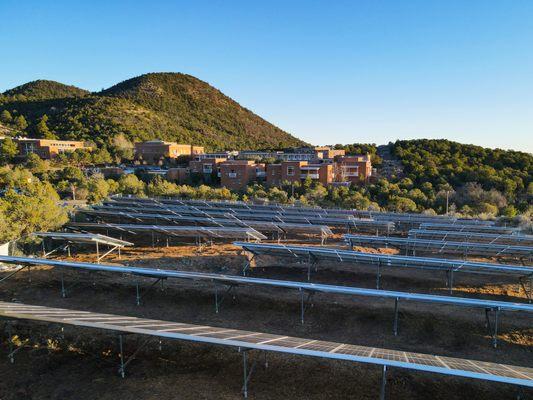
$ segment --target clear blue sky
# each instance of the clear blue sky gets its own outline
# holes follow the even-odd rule
[[[389,1],[187,1],[31,1],[0,0],[0,91],[37,79],[50,79],[96,91],[145,72],[176,71],[188,73],[208,82],[253,111],[287,131],[315,144],[365,142],[385,143],[401,138],[430,137],[533,152],[533,0]]]

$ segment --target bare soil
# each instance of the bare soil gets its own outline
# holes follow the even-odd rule
[[[530,315],[518,313],[502,314],[498,349],[492,349],[483,311],[464,308],[405,302],[401,304],[399,336],[392,335],[394,303],[388,300],[329,295],[315,295],[302,326],[299,317],[299,294],[291,291],[253,286],[238,286],[233,296],[225,299],[219,314],[215,314],[213,285],[202,282],[172,280],[147,294],[140,307],[135,305],[135,283],[140,282],[145,289],[153,282],[149,279],[103,273],[63,271],[69,290],[67,299],[60,296],[61,271],[43,267],[31,269],[31,284],[25,271],[2,283],[1,300],[218,326],[458,357],[533,367],[533,329]],[[0,353],[0,400],[51,399],[241,399],[242,357],[235,349],[170,341],[150,340],[128,367],[125,380],[118,375],[118,341],[113,334],[89,329],[69,328],[23,321],[15,324],[16,341],[21,344],[28,338],[28,344],[16,354],[15,365],[7,362],[7,335],[3,335]],[[250,380],[249,399],[378,399],[381,370],[375,366],[269,353],[266,369],[261,355],[253,352],[251,357],[260,361]],[[388,374],[387,399],[514,399],[520,390],[514,386],[393,369]],[[220,244],[197,251],[196,246],[150,247],[129,249],[119,259],[115,254],[106,261],[146,267],[239,274],[246,259],[233,245]],[[512,301],[526,301],[517,283],[504,276],[457,276],[456,295]],[[443,294],[448,294],[443,274],[421,271],[385,270],[382,279],[384,289]],[[316,282],[374,288],[376,278],[371,268],[342,265],[320,265],[311,278]],[[294,280],[307,280],[306,266],[265,259],[259,261],[250,274],[260,277]],[[131,354],[147,338],[131,335],[126,337],[126,352]],[[76,260],[94,262],[94,253],[81,253],[73,256]],[[533,391],[526,389],[520,394],[526,398],[533,398]]]

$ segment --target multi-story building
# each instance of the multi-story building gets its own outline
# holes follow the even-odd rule
[[[216,152],[208,153],[196,154],[193,159],[197,161],[202,160],[207,158],[209,159],[213,158],[226,159],[230,159],[234,158],[238,155],[238,151],[219,151],[221,152]]]
[[[220,177],[222,186],[232,190],[240,190],[245,188],[250,183],[258,178],[258,172],[260,176],[261,169],[261,165],[264,173],[264,164],[257,164],[252,160],[229,160],[224,162],[220,163]]]
[[[181,156],[195,156],[204,152],[204,148],[200,146],[196,146],[185,144],[179,144],[172,142],[167,142],[160,140],[153,140],[139,143],[135,143],[135,157],[148,163],[155,163],[168,158],[175,159]]]
[[[192,177],[196,176],[195,175],[207,183],[214,183],[216,178],[220,177],[220,164],[229,160],[226,158],[204,158],[202,159],[196,159],[189,162],[189,170]]]
[[[278,185],[282,182],[300,182],[309,179],[315,180],[325,185],[327,185],[333,182],[333,164],[329,163],[310,163],[307,161],[286,161],[279,164],[268,164],[266,168],[266,180],[269,185]]]
[[[354,184],[366,183],[372,174],[372,169],[371,158],[369,154],[363,155],[339,156],[335,158],[335,182],[350,182]]]
[[[62,153],[71,152],[80,149],[91,150],[91,146],[86,146],[83,141],[72,141],[58,140],[42,139],[20,138],[16,138],[15,141],[17,143],[20,155],[26,156],[33,153],[44,159],[51,159]]]

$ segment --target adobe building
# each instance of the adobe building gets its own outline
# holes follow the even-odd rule
[[[15,142],[17,143],[20,155],[25,156],[33,153],[44,159],[51,159],[62,153],[72,152],[79,149],[91,150],[91,146],[86,146],[84,141],[70,141],[60,140],[42,139],[20,138],[14,138]]]
[[[166,171],[165,178],[171,181],[173,181],[179,184],[181,184],[188,183],[190,178],[190,173],[189,168],[183,167],[177,167],[175,168],[170,168]]]
[[[220,164],[229,160],[226,158],[202,158],[200,159],[196,159],[189,162],[189,169],[191,176],[199,177],[205,182],[212,183],[216,180],[213,178],[220,176]]]
[[[196,146],[185,144],[179,144],[172,142],[167,142],[160,140],[153,140],[150,141],[135,143],[135,154],[136,158],[151,164],[155,164],[165,159],[176,159],[181,156],[192,156],[204,153],[204,148],[201,146]]]
[[[335,158],[335,182],[349,182],[353,184],[358,184],[367,182],[372,174],[372,167],[370,154],[361,155],[340,156]]]
[[[261,165],[256,163],[252,160],[230,160],[223,162],[219,165],[220,169],[220,173],[221,185],[231,190],[243,190],[248,184],[257,179],[258,173],[261,169]],[[263,169],[264,171],[264,164]]]
[[[326,185],[333,183],[334,173],[333,163],[310,163],[307,161],[286,161],[279,164],[268,164],[266,167],[266,180],[268,184],[276,186],[285,181],[290,182],[299,182],[304,181],[308,178]]]

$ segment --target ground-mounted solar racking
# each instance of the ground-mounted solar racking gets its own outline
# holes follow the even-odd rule
[[[116,221],[120,223],[124,220],[133,221],[144,223],[152,222],[156,223],[163,221],[170,223],[180,224],[184,221],[188,221],[192,218],[198,219],[203,218],[219,219],[223,217],[240,221],[243,223],[262,222],[283,223],[304,225],[318,225],[345,229],[350,232],[351,231],[377,233],[383,233],[387,234],[393,232],[395,228],[393,222],[350,218],[349,219],[327,218],[315,218],[300,216],[286,216],[274,214],[267,214],[253,213],[244,215],[227,213],[213,215],[203,212],[198,214],[194,212],[181,214],[177,213],[149,213],[122,211],[119,209],[112,210],[94,209],[81,209],[77,212],[96,217],[107,222],[112,222]]]
[[[257,221],[244,221],[229,218],[225,219],[219,219],[187,217],[186,221],[197,225],[210,226],[252,228],[266,235],[267,233],[272,234],[272,239],[286,239],[288,235],[292,236],[297,235],[308,235],[319,236],[322,244],[323,244],[328,237],[333,234],[329,227],[320,225],[300,224],[281,223]],[[68,229],[78,230],[116,232],[120,235],[125,234],[129,234],[136,235],[137,224],[90,223],[76,222],[72,222],[67,225]],[[177,225],[154,225],[157,229],[166,230],[171,230]]]
[[[501,226],[490,226],[482,225],[466,224],[458,223],[454,224],[444,223],[421,223],[418,229],[429,230],[451,231],[466,232],[476,232],[480,233],[501,234],[516,234],[520,232],[517,228]]]
[[[251,285],[296,290],[300,296],[300,320],[304,324],[304,314],[310,301],[316,293],[331,294],[340,294],[355,297],[372,297],[386,299],[391,299],[395,300],[393,331],[394,335],[398,335],[398,316],[400,301],[431,303],[437,305],[446,305],[484,309],[488,328],[493,327],[490,332],[492,336],[493,346],[497,347],[498,327],[498,321],[501,312],[506,311],[533,313],[533,305],[529,304],[436,295],[363,288],[303,282],[258,278],[221,274],[133,267],[127,266],[107,265],[23,257],[0,256],[0,263],[14,264],[23,266],[7,276],[1,282],[26,268],[33,266],[48,266],[75,271],[104,272],[121,274],[128,274],[135,277],[152,278],[156,280],[149,289],[166,279],[177,279],[199,281],[214,285],[215,299],[215,311],[218,312],[225,295],[229,294],[238,285]],[[140,283],[136,281],[136,304],[140,305],[142,295]],[[67,292],[64,276],[61,274],[61,295],[66,298]],[[224,292],[220,295],[219,290],[220,285],[226,286]],[[494,323],[490,322],[490,311],[494,316]]]
[[[264,235],[251,227],[222,227],[216,226],[212,227],[198,226],[183,226],[143,225],[139,224],[123,225],[117,225],[107,224],[107,226],[101,225],[101,227],[110,230],[114,228],[113,230],[132,235],[149,235],[152,239],[152,245],[155,246],[156,240],[156,235],[162,235],[167,239],[172,237],[175,238],[194,238],[198,246],[206,241],[210,243],[218,239],[240,239],[256,241],[260,241],[268,238]],[[70,228],[76,226],[75,224],[69,224]]]
[[[338,263],[368,266],[376,269],[376,289],[380,288],[383,270],[393,268],[443,271],[446,275],[447,284],[451,294],[453,292],[454,280],[457,274],[498,275],[516,277],[521,288],[525,293],[527,298],[531,301],[533,292],[533,266],[522,266],[449,259],[368,253],[334,248],[311,246],[294,246],[263,243],[259,244],[236,242],[234,244],[240,247],[250,255],[248,261],[243,268],[243,275],[253,266],[253,260],[258,257],[278,257],[304,264],[307,268],[308,280],[310,280],[312,268],[317,267],[319,262],[327,262],[332,265]]]
[[[461,241],[509,245],[516,245],[533,246],[533,235],[505,234],[498,234],[474,232],[448,231],[414,229],[409,231],[409,237],[423,239],[446,241],[452,241],[457,242]]]
[[[22,320],[104,330],[118,334],[119,342],[119,372],[123,378],[130,360],[137,354],[139,349],[130,357],[126,357],[124,351],[124,334],[138,334],[159,339],[172,339],[212,345],[228,346],[239,350],[243,357],[243,396],[248,397],[248,386],[254,365],[248,370],[248,355],[253,350],[314,357],[378,365],[382,371],[380,398],[385,399],[386,375],[388,368],[398,368],[517,385],[525,387],[533,387],[533,368],[440,356],[326,341],[220,327],[207,326],[117,315],[31,305],[19,303],[0,302],[0,316],[8,320]],[[9,359],[14,363],[14,355],[21,347],[14,349],[12,338],[12,327],[9,323]]]
[[[67,251],[68,255],[71,256],[71,246],[74,244],[94,244],[96,249],[97,258],[97,262],[99,262],[113,251],[117,250],[120,258],[120,252],[123,247],[133,246],[133,243],[105,235],[88,233],[55,232],[36,232],[31,235],[42,238],[42,248],[43,258],[61,250]],[[45,242],[46,240],[53,241],[58,241],[65,242],[66,246],[55,247],[47,251]],[[101,255],[100,248],[102,245],[110,248]]]
[[[343,237],[352,247],[355,246],[379,248],[387,248],[391,247],[403,250],[406,255],[420,253],[443,254],[459,254],[466,258],[471,256],[490,257],[510,257],[525,260],[529,263],[533,255],[533,247],[521,245],[509,245],[503,244],[457,241],[435,240],[407,238],[376,236],[354,235],[348,234]]]

